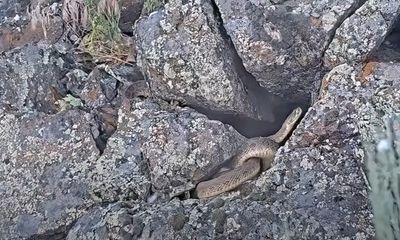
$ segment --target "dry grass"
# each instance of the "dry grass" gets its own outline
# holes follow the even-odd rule
[[[27,15],[30,19],[30,26],[31,30],[35,31],[39,25],[42,28],[43,34],[46,40],[48,37],[47,33],[50,25],[50,18],[55,15],[52,11],[49,6],[42,7],[43,3],[44,5],[44,0],[39,0],[36,5],[32,5],[28,7],[26,11]]]
[[[77,35],[80,39],[79,45],[77,51],[79,53],[86,53],[92,56],[93,60],[98,63],[112,62],[113,63],[130,63],[126,60],[129,58],[128,53],[132,45],[129,38],[122,35],[118,25],[120,17],[120,12],[119,5],[117,0],[65,0],[63,11],[63,18],[66,23],[68,23],[68,29]]]
[[[79,37],[83,36],[84,32],[87,30],[89,18],[88,8],[87,6],[84,2],[84,0],[64,0],[62,12],[62,17],[67,29],[72,32],[77,36]]]

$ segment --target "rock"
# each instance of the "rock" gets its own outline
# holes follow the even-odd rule
[[[215,0],[216,4],[221,15],[224,28],[231,39],[247,71],[253,75],[260,85],[274,94],[282,96],[296,102],[308,102],[310,95],[315,93],[315,89],[323,75],[323,71],[320,67],[322,56],[333,35],[336,28],[358,5],[358,0],[308,1],[280,1],[275,3],[267,1],[249,1],[244,3],[239,0],[228,1],[224,0]]]
[[[206,0],[197,1],[193,0],[186,1],[174,0],[166,4],[164,9],[137,20],[135,33],[138,50],[138,63],[142,68],[146,75],[153,93],[157,96],[167,100],[177,100],[192,106],[199,105],[214,110],[235,112],[249,116],[256,119],[263,119],[261,115],[253,105],[251,97],[246,92],[245,85],[241,82],[238,70],[235,66],[236,62],[234,50],[223,37],[220,30],[220,25],[213,14],[214,10],[210,1]]]
[[[0,24],[7,23],[13,23],[23,15],[26,13],[27,8],[31,2],[29,0],[19,1],[14,0],[10,0],[10,1],[0,3]],[[20,17],[15,17],[18,15]]]
[[[151,96],[149,89],[143,76],[136,65],[130,66],[122,65],[118,66],[108,66],[103,64],[97,66],[88,74],[80,69],[74,69],[66,74],[66,78],[59,82],[58,89],[62,95],[66,95],[70,93],[82,100],[86,108],[93,109],[98,109],[104,107],[119,107],[124,97],[132,98],[145,95],[146,96]]]
[[[140,16],[143,6],[144,0],[133,0],[135,1],[127,0],[121,0],[123,1],[119,1],[120,14],[120,18],[119,23],[118,25],[122,32],[127,33],[132,33],[133,31],[133,27],[134,23]]]
[[[144,225],[139,218],[133,218],[127,207],[122,204],[119,203],[115,204],[111,204],[105,207],[96,207],[90,211],[90,213],[79,219],[72,229],[69,232],[66,238],[67,240],[84,239],[132,239],[136,239],[141,233]]]
[[[393,24],[400,14],[400,2],[393,0],[368,0],[351,16],[345,20],[337,30],[334,37],[325,54],[324,59],[325,67],[332,68],[343,63],[360,63],[367,59],[381,44],[390,32]]]
[[[88,106],[92,108],[96,108],[110,104],[116,105],[117,92],[119,83],[117,79],[110,75],[100,68],[96,68],[86,77],[84,84],[81,84],[82,90],[75,93],[82,98]]]
[[[208,120],[204,115],[200,114],[189,108],[178,108],[169,109],[147,100],[134,103],[131,107],[127,108],[123,111],[119,110],[119,122],[118,129],[114,135],[109,139],[106,151],[102,158],[107,159],[112,159],[107,155],[110,151],[114,156],[118,150],[123,159],[132,156],[141,156],[142,160],[147,164],[149,169],[153,192],[169,195],[174,194],[189,183],[196,168],[204,168],[222,161],[230,156],[230,155],[245,139],[232,128],[217,121]],[[114,145],[124,143],[126,144],[118,148]],[[125,150],[123,146],[130,146]],[[130,113],[127,109],[132,109]],[[132,152],[128,152],[129,148]],[[126,184],[134,184],[135,182]]]
[[[47,115],[43,113],[37,113],[25,114],[21,116],[5,112],[0,112],[0,177],[0,200],[0,236],[5,239],[16,239],[27,238],[50,231],[54,231],[54,235],[59,234],[60,229],[73,223],[78,217],[84,213],[87,207],[94,203],[90,196],[90,184],[88,180],[88,175],[95,165],[98,153],[91,135],[90,124],[90,115],[80,111],[71,110],[54,115]]]
[[[60,96],[54,91],[58,84],[65,74],[72,66],[67,62],[68,56],[66,53],[59,50],[58,47],[54,47],[47,45],[28,45],[26,47],[7,52],[0,56],[0,88],[0,106],[5,106],[23,112],[33,110],[48,113],[54,113],[58,111],[58,107],[56,103]]]
[[[399,21],[393,26],[394,28],[390,34],[385,38],[385,40],[380,46],[376,52],[374,52],[370,58],[372,61],[379,62],[399,62],[400,60],[400,23]]]
[[[114,155],[105,152],[103,159],[99,156],[102,151],[96,138],[101,138],[105,134],[109,136],[115,131],[113,105],[121,104],[115,96],[117,91],[116,79],[100,69],[89,75],[78,69],[71,70],[70,60],[65,48],[60,45],[53,46],[41,45],[37,46],[29,45],[21,49],[4,53],[2,60],[3,74],[0,78],[1,93],[0,98],[0,176],[0,193],[0,236],[9,239],[21,239],[33,237],[56,238],[64,236],[71,223],[75,221],[95,203],[104,202],[116,196],[116,199],[145,199],[150,185],[146,164],[141,160],[139,152],[135,155],[120,159],[116,149],[110,146],[108,151],[115,151]],[[68,93],[84,100],[85,105],[80,107],[69,106],[66,111],[61,111],[56,104]],[[113,69],[122,75],[116,77],[124,82],[132,81],[132,74],[123,74],[129,70]],[[123,196],[118,191],[128,190]],[[129,148],[122,145],[123,150]]]
[[[363,66],[355,64],[365,58],[389,31],[400,10],[396,1],[303,1],[297,2],[281,0],[241,2],[218,0],[172,0],[162,9],[138,20],[135,31],[138,43],[140,66],[99,66],[90,73],[78,68],[65,45],[29,45],[0,55],[0,137],[0,239],[300,239],[375,239],[371,210],[368,199],[367,180],[364,175],[365,151],[376,145],[379,129],[388,114],[397,112],[400,107],[400,63],[369,62]],[[193,175],[230,157],[246,139],[230,126],[209,118],[188,106],[207,108],[227,119],[237,113],[241,117],[231,121],[244,125],[253,125],[251,121],[240,123],[240,119],[267,119],[254,97],[255,92],[267,88],[278,95],[303,101],[314,89],[324,71],[321,67],[324,51],[328,48],[325,63],[327,68],[334,68],[323,78],[319,96],[286,144],[279,150],[272,168],[255,179],[247,182],[234,191],[209,199],[195,199],[190,196]],[[354,38],[358,45],[369,44],[367,50],[343,58],[334,51],[341,35],[350,29],[349,23],[359,26],[364,39]],[[371,23],[372,36],[364,29],[369,22],[378,19],[383,25],[382,29]],[[60,108],[60,100],[69,101],[70,107]],[[185,107],[172,104],[176,100],[180,101]],[[338,56],[339,62],[331,61],[331,56]],[[266,95],[263,102],[274,103]],[[0,2],[0,13],[6,10]],[[341,24],[354,11],[353,15]]]
[[[83,221],[72,227],[70,234],[80,232],[80,236],[92,239],[91,232],[84,229],[98,229],[109,221],[101,221],[106,216],[123,212],[121,209],[134,209],[129,216],[130,229],[136,229],[132,234],[141,239],[174,239],[189,236],[195,239],[334,239],[374,239],[374,230],[366,183],[363,172],[365,160],[364,148],[376,142],[377,130],[374,126],[380,126],[389,113],[396,112],[399,107],[400,82],[398,78],[400,68],[400,64],[378,63],[373,63],[372,70],[358,66],[340,65],[325,76],[320,98],[308,112],[287,143],[279,150],[273,167],[258,178],[245,184],[241,189],[206,200],[189,199],[181,201],[176,198],[171,201],[161,201],[151,204],[134,204],[130,207],[119,205],[118,210],[111,210],[92,221]],[[95,209],[98,213],[105,210]]]

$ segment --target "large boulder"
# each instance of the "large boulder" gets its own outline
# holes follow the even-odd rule
[[[359,0],[352,0],[312,1],[308,0],[296,1],[251,1],[243,2],[239,0],[215,0],[216,4],[221,15],[224,27],[231,39],[247,71],[253,75],[260,85],[274,94],[279,95],[296,102],[308,101],[318,85],[324,70],[320,67],[322,57],[326,48],[330,42],[337,27],[347,16],[359,6]]]
[[[335,35],[324,56],[324,62],[326,67],[332,68],[343,63],[360,63],[367,59],[381,44],[392,29],[392,27],[400,13],[400,2],[395,0],[368,0],[352,15],[344,21],[336,31]]]
[[[388,115],[397,111],[400,107],[398,102],[400,86],[399,76],[400,64],[378,63],[371,63],[372,69],[359,66],[340,65],[326,75],[319,99],[307,113],[289,140],[278,152],[273,167],[258,178],[245,184],[237,190],[211,199],[200,200],[194,199],[151,202],[151,204],[139,204],[119,203],[93,208],[91,213],[81,218],[69,232],[68,239],[90,239],[114,237],[118,239],[174,239],[187,237],[205,239],[311,239],[336,239],[340,238],[359,239],[374,239],[375,232],[372,223],[372,215],[368,199],[367,182],[364,171],[365,157],[364,148],[376,143],[377,131],[376,126],[380,126]]]
[[[94,167],[99,154],[91,134],[90,124],[92,124],[90,115],[80,111],[73,110],[53,115],[47,115],[43,113],[34,113],[22,115],[4,112],[0,112],[0,217],[0,236],[5,239],[24,239],[48,232],[58,234],[63,231],[85,212],[86,208],[95,202],[91,200],[88,181],[90,172],[96,171]]]
[[[67,52],[65,46],[60,45],[54,46],[44,45],[34,45],[30,44],[22,48],[7,52],[0,56],[0,106],[9,108],[20,111],[29,111],[33,110],[48,113],[53,113],[57,112],[58,106],[56,107],[57,95],[54,91],[54,87],[57,87],[59,82],[64,78],[66,73],[72,68],[72,64],[67,60],[71,57]]]
[[[235,55],[235,51],[226,39],[222,35],[220,22],[216,19],[212,5],[209,0],[193,1],[173,0],[166,4],[164,9],[151,14],[147,17],[138,20],[136,24],[136,33],[138,52],[138,62],[147,76],[152,90],[156,96],[169,100],[173,99],[192,106],[200,106],[219,111],[228,111],[246,115],[256,119],[263,119],[262,112],[257,110],[251,96],[247,93],[246,88],[240,77],[241,73],[236,65],[239,60]]]

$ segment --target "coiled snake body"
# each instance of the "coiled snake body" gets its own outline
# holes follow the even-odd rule
[[[302,113],[301,108],[295,108],[292,112],[285,120],[280,130],[273,135],[266,137],[258,137],[249,139],[238,151],[235,155],[207,171],[207,173],[200,176],[193,176],[193,180],[197,185],[194,193],[199,198],[205,198],[212,197],[217,195],[234,189],[246,181],[256,176],[262,171],[269,169],[276,153],[280,145],[289,134],[299,119]],[[228,168],[228,170],[224,170],[224,168]]]

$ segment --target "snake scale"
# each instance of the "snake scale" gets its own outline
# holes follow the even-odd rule
[[[240,147],[235,155],[210,169],[204,174],[200,173],[193,176],[193,182],[197,183],[194,194],[199,198],[209,198],[234,189],[236,188],[246,181],[251,179],[258,175],[261,172],[270,168],[275,155],[278,149],[300,118],[302,114],[302,110],[298,107],[292,111],[290,115],[286,119],[279,130],[273,135],[266,137],[260,137],[250,138],[245,144]]]

